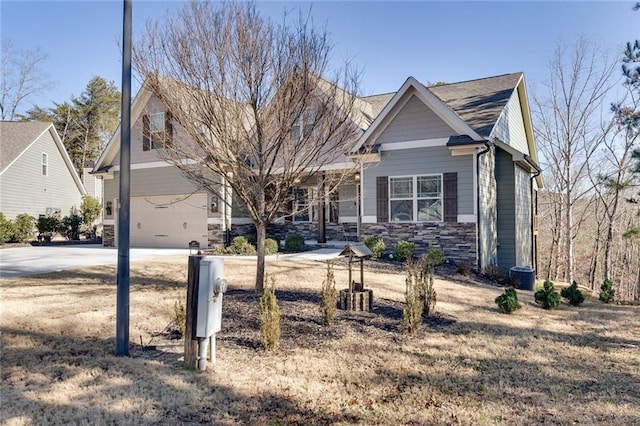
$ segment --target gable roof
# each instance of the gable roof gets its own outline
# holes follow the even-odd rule
[[[51,123],[35,122],[26,122],[0,121],[0,174],[21,155],[34,141],[52,125]]]
[[[0,176],[17,160],[46,132],[50,132],[51,136],[63,159],[71,176],[82,195],[86,195],[86,190],[53,124],[52,123],[36,122],[0,121]]]
[[[494,126],[521,79],[523,74],[520,72],[455,83],[427,87],[428,91],[432,93],[451,109],[477,133],[484,138],[488,138]]]

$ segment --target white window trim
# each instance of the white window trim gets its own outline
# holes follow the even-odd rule
[[[166,130],[165,121],[166,119],[165,112],[158,112],[149,114],[149,145],[150,149],[164,148],[164,143],[162,143],[162,146],[156,146],[154,139],[154,135],[159,135],[160,139],[163,140],[165,139],[165,134]],[[162,125],[160,129],[152,130],[152,125],[153,121],[152,116],[162,116]]]
[[[43,152],[41,156],[41,174],[44,176],[49,176],[49,170],[48,153]]]
[[[388,179],[388,214],[389,222],[396,223],[440,223],[444,221],[443,181],[443,173],[432,173],[430,174],[409,175],[389,176]],[[441,212],[441,220],[418,220],[418,200],[428,200],[432,199],[439,199],[442,211]],[[440,197],[418,197],[418,188],[417,181],[418,177],[433,177],[434,175],[440,178]],[[411,199],[413,211],[412,210],[413,220],[408,221],[404,220],[393,221],[392,218],[391,205],[392,201],[405,201]],[[392,198],[391,193],[391,179],[412,178],[412,198]]]

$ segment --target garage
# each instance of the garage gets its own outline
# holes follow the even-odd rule
[[[147,197],[132,197],[130,201],[131,210],[130,227],[130,247],[169,248],[187,248],[190,241],[195,240],[199,242],[201,247],[207,247],[208,243],[207,222],[207,194],[192,194],[186,195]]]

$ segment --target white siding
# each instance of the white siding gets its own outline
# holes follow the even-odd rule
[[[393,119],[376,140],[376,143],[386,143],[441,138],[445,138],[458,133],[452,129],[428,107],[414,95],[409,100]]]
[[[527,141],[522,112],[518,91],[514,90],[510,100],[505,107],[501,115],[492,132],[492,136],[496,137],[505,143],[511,146],[515,149],[525,154],[530,154]]]
[[[82,193],[69,170],[50,132],[46,131],[40,138],[9,167],[0,178],[0,210],[7,218],[12,219],[18,214],[26,213],[36,218],[42,214],[46,214],[48,208],[60,209],[61,214],[65,216],[69,215],[72,209],[80,207]],[[48,154],[48,172],[45,177],[42,173],[42,153]]]

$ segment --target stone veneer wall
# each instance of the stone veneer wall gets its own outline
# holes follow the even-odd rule
[[[103,233],[102,237],[103,241],[103,246],[108,247],[114,247],[115,241],[115,226],[113,225],[103,225]]]
[[[213,247],[225,244],[224,243],[224,233],[220,224],[208,224],[208,247]]]
[[[473,265],[477,262],[476,255],[476,223],[391,223],[362,223],[361,228],[361,239],[370,236],[377,236],[382,237],[387,247],[391,248],[401,240],[412,242],[416,244],[416,255],[422,255],[429,247],[435,247],[442,250],[448,260],[467,262]]]
[[[267,228],[266,235],[274,237],[283,240],[290,234],[296,234],[301,235],[307,240],[317,240],[318,234],[317,223],[284,222],[286,223],[270,224]],[[355,233],[357,227],[356,223],[350,224],[326,223],[326,236],[327,240],[344,240],[345,227],[348,233]],[[240,225],[232,225],[231,230],[231,238],[238,236],[251,235],[255,235],[255,226],[252,224],[242,224]]]

